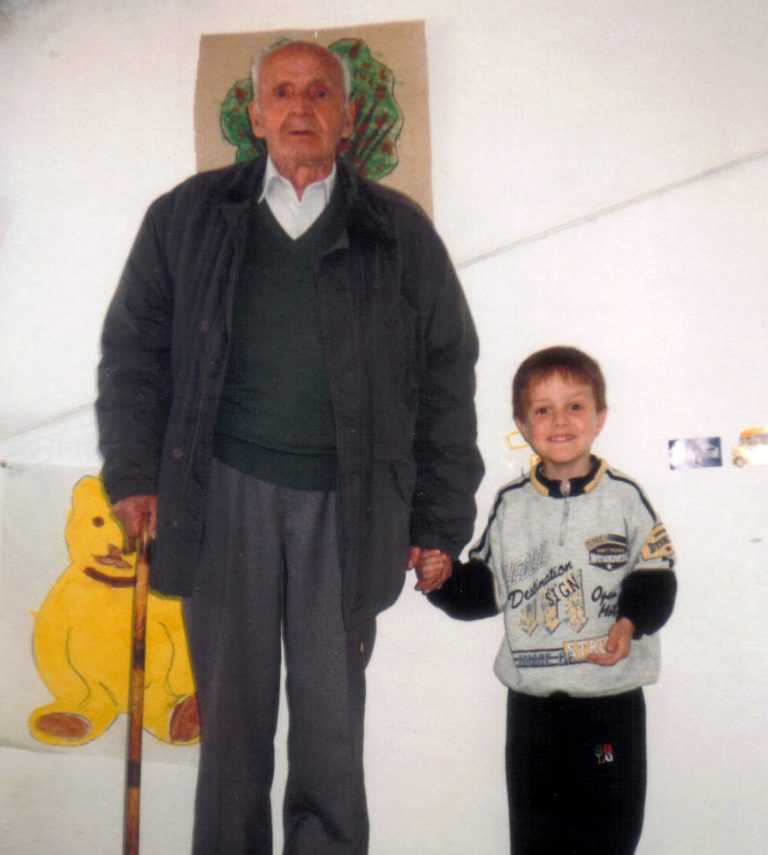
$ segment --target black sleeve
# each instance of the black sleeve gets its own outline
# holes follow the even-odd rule
[[[676,575],[673,571],[639,570],[630,574],[623,580],[618,605],[618,617],[626,617],[635,624],[635,638],[654,633],[664,625],[673,611],[677,589]]]
[[[449,616],[463,620],[473,620],[492,616],[498,614],[493,574],[485,563],[476,559],[464,564],[454,560],[452,575],[441,588],[427,595],[431,603],[446,612]]]
[[[476,513],[475,494],[484,470],[477,444],[477,422],[475,408],[475,365],[478,355],[478,339],[469,308],[452,264],[443,244],[429,224],[412,222],[407,240],[405,292],[417,295],[418,315],[414,358],[419,379],[413,451],[417,466],[416,483],[412,501],[411,544],[426,548],[437,548],[456,558],[472,535]]]
[[[157,493],[157,480],[167,421],[173,395],[171,364],[171,345],[173,314],[172,279],[166,264],[164,246],[168,218],[166,201],[162,197],[150,207],[134,244],[106,316],[101,341],[102,353],[98,371],[99,391],[95,406],[99,431],[99,447],[105,460],[102,475],[107,493],[113,503],[127,496]]]

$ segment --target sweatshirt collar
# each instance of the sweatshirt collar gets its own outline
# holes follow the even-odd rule
[[[543,473],[543,467],[541,461],[532,467],[530,473],[531,484],[542,495],[554,498],[570,498],[591,492],[598,484],[602,478],[607,467],[605,462],[593,454],[590,459],[591,464],[589,473],[583,476],[571,479],[568,483],[546,478]]]

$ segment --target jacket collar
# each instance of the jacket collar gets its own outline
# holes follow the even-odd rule
[[[337,168],[337,179],[341,184],[344,192],[347,228],[363,236],[392,241],[394,236],[384,209],[369,187],[369,183],[358,177],[343,158],[339,157],[336,162]],[[261,196],[267,160],[266,156],[262,155],[246,163],[227,168],[233,170],[233,179],[219,207],[229,224],[234,226],[241,223],[252,203]],[[335,246],[348,245],[346,232]]]
[[[350,167],[343,158],[337,159],[338,177],[344,188],[348,214],[348,224],[357,231],[364,233],[376,238],[393,241],[395,236],[392,230],[390,220],[378,199],[372,191],[371,182],[360,178]]]
[[[225,188],[219,203],[219,208],[230,226],[236,226],[243,223],[252,203],[260,197],[262,190],[267,160],[265,156],[259,156],[244,164],[238,164],[225,168],[231,175],[231,181]]]
[[[540,462],[531,467],[530,478],[533,487],[542,495],[554,498],[570,498],[591,492],[601,480],[607,468],[606,462],[592,454],[590,471],[587,475],[569,480],[570,488],[563,492],[562,486],[563,482],[546,478],[543,473],[543,468]]]

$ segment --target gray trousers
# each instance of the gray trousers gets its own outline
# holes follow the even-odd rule
[[[364,673],[376,635],[374,619],[348,632],[342,623],[341,578],[337,546],[336,493],[288,489],[268,484],[214,460],[203,557],[195,591],[183,604],[200,709],[202,735],[195,810],[193,855],[273,855],[270,801],[281,667],[281,635],[285,647],[289,717],[288,754],[289,769],[284,802],[285,855],[365,855],[368,850],[368,825],[363,775]]]

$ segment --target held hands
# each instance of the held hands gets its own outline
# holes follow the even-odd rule
[[[439,589],[452,574],[452,561],[449,555],[437,549],[423,549],[414,546],[410,548],[409,561],[409,569],[415,569],[418,580],[415,589],[427,593]]]
[[[157,495],[138,495],[124,498],[113,505],[112,510],[115,516],[122,525],[125,537],[123,547],[123,553],[130,553],[136,551],[138,539],[143,523],[147,525],[150,537],[154,538],[156,532],[157,518]]]
[[[620,618],[611,628],[605,648],[605,653],[588,655],[587,660],[592,663],[603,666],[612,666],[629,655],[632,639],[635,629],[633,622],[627,618]]]

